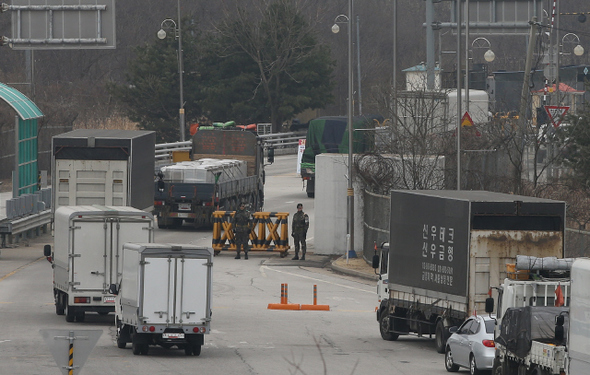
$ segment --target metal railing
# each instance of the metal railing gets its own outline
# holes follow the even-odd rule
[[[265,149],[274,148],[277,155],[282,154],[296,153],[299,142],[299,139],[305,138],[307,132],[290,132],[286,133],[275,133],[259,135],[258,137],[263,143]],[[171,164],[173,161],[173,152],[178,151],[192,151],[192,141],[183,141],[179,142],[158,144],[155,147],[155,164],[157,169],[162,166]]]
[[[0,222],[1,247],[6,247],[8,242],[12,243],[14,236],[25,236],[34,230],[36,235],[39,235],[39,231],[51,222],[51,188],[44,188],[32,194],[25,194],[18,197],[6,200],[6,219]]]

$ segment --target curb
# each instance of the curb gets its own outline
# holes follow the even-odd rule
[[[334,261],[330,264],[330,268],[334,271],[340,273],[365,279],[367,280],[376,281],[378,280],[378,275],[368,273],[355,270],[352,270],[345,267],[338,266],[335,262],[339,259],[344,259],[344,256],[341,257]]]

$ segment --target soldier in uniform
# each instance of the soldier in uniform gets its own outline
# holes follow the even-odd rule
[[[251,225],[250,214],[245,208],[245,204],[242,202],[234,215],[232,223],[233,223],[233,228],[235,239],[237,254],[235,259],[240,259],[241,248],[243,248],[245,255],[244,259],[248,260],[248,244],[249,236],[251,229]]]
[[[307,231],[309,227],[309,219],[308,215],[303,212],[303,206],[300,202],[297,206],[297,212],[293,215],[292,226],[292,235],[294,239],[295,245],[295,255],[291,260],[305,260],[306,248],[306,237]],[[299,259],[299,251],[301,247],[302,255]]]

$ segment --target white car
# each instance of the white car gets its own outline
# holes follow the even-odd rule
[[[471,374],[476,375],[483,371],[491,371],[493,364],[495,352],[494,335],[494,329],[496,321],[494,315],[475,315],[468,318],[459,328],[453,326],[449,330],[452,334],[447,341],[445,353],[445,367],[448,372],[456,372],[462,367],[469,369]]]

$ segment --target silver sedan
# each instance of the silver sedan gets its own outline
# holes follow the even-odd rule
[[[495,351],[494,337],[495,317],[488,315],[475,315],[468,318],[459,328],[455,327],[450,328],[451,335],[446,344],[445,357],[445,367],[448,372],[456,372],[461,367],[469,369],[471,375],[476,375],[483,371],[488,371],[492,369]]]

